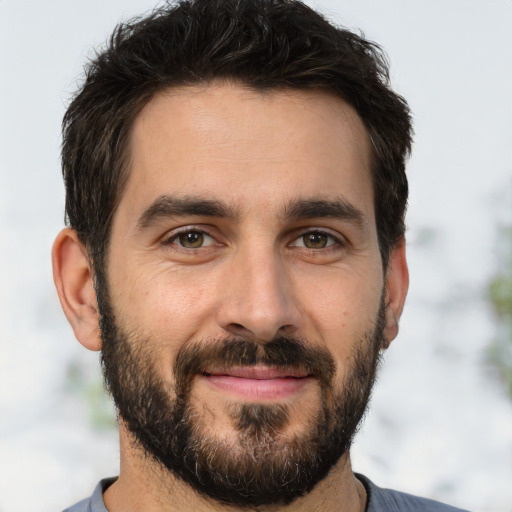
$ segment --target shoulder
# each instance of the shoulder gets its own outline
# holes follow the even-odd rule
[[[461,509],[432,500],[415,496],[405,493],[388,489],[379,488],[368,479],[362,475],[356,475],[365,486],[367,490],[369,498],[369,503],[367,508],[367,512],[409,512],[413,510],[416,512],[468,512]]]
[[[63,512],[89,512],[91,511],[90,504],[91,498],[86,498],[75,504],[70,507],[66,508]]]
[[[118,477],[113,478],[102,479],[96,486],[91,497],[84,499],[70,507],[66,508],[63,512],[108,512],[103,501],[103,493]]]

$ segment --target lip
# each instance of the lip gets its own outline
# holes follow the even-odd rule
[[[260,366],[251,367],[236,367],[223,370],[216,370],[209,373],[205,373],[200,376],[212,387],[223,392],[235,395],[241,398],[253,400],[276,400],[288,398],[300,392],[314,377],[301,370]]]

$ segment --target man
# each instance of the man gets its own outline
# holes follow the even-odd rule
[[[405,101],[390,90],[385,60],[377,46],[344,29],[337,29],[300,2],[281,0],[199,0],[167,7],[115,31],[108,47],[90,64],[84,84],[65,115],[62,158],[69,226],[58,235],[53,250],[54,277],[63,308],[78,340],[90,350],[100,350],[105,381],[118,410],[121,451],[120,477],[101,481],[91,497],[72,507],[70,511],[195,511],[222,510],[367,511],[456,510],[445,505],[377,487],[364,476],[352,473],[349,449],[369,399],[380,356],[396,336],[408,285],[404,232],[407,183],[404,170],[411,143],[410,115]]]

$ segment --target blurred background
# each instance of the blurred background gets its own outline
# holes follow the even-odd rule
[[[399,335],[388,351],[369,414],[354,446],[353,468],[365,474],[377,484],[434,498],[475,511],[512,512],[512,0],[320,0],[309,3],[340,24],[364,31],[367,37],[381,44],[390,56],[393,85],[409,102],[415,117],[416,142],[408,170],[411,190],[408,224],[411,287]],[[154,8],[151,0],[46,0],[0,0],[0,512],[56,511],[91,493],[98,479],[117,474],[119,460],[115,422],[110,402],[103,392],[97,354],[85,351],[75,340],[60,309],[51,276],[50,251],[53,238],[63,226],[64,195],[59,160],[61,118],[81,78],[83,64],[106,39],[116,23]]]

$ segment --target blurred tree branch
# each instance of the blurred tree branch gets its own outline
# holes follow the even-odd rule
[[[499,270],[489,284],[488,293],[497,321],[497,334],[495,339],[491,344],[488,350],[488,357],[493,366],[497,369],[500,377],[505,386],[509,397],[512,399],[512,226],[508,226],[501,229],[500,245],[503,250],[500,253]]]

